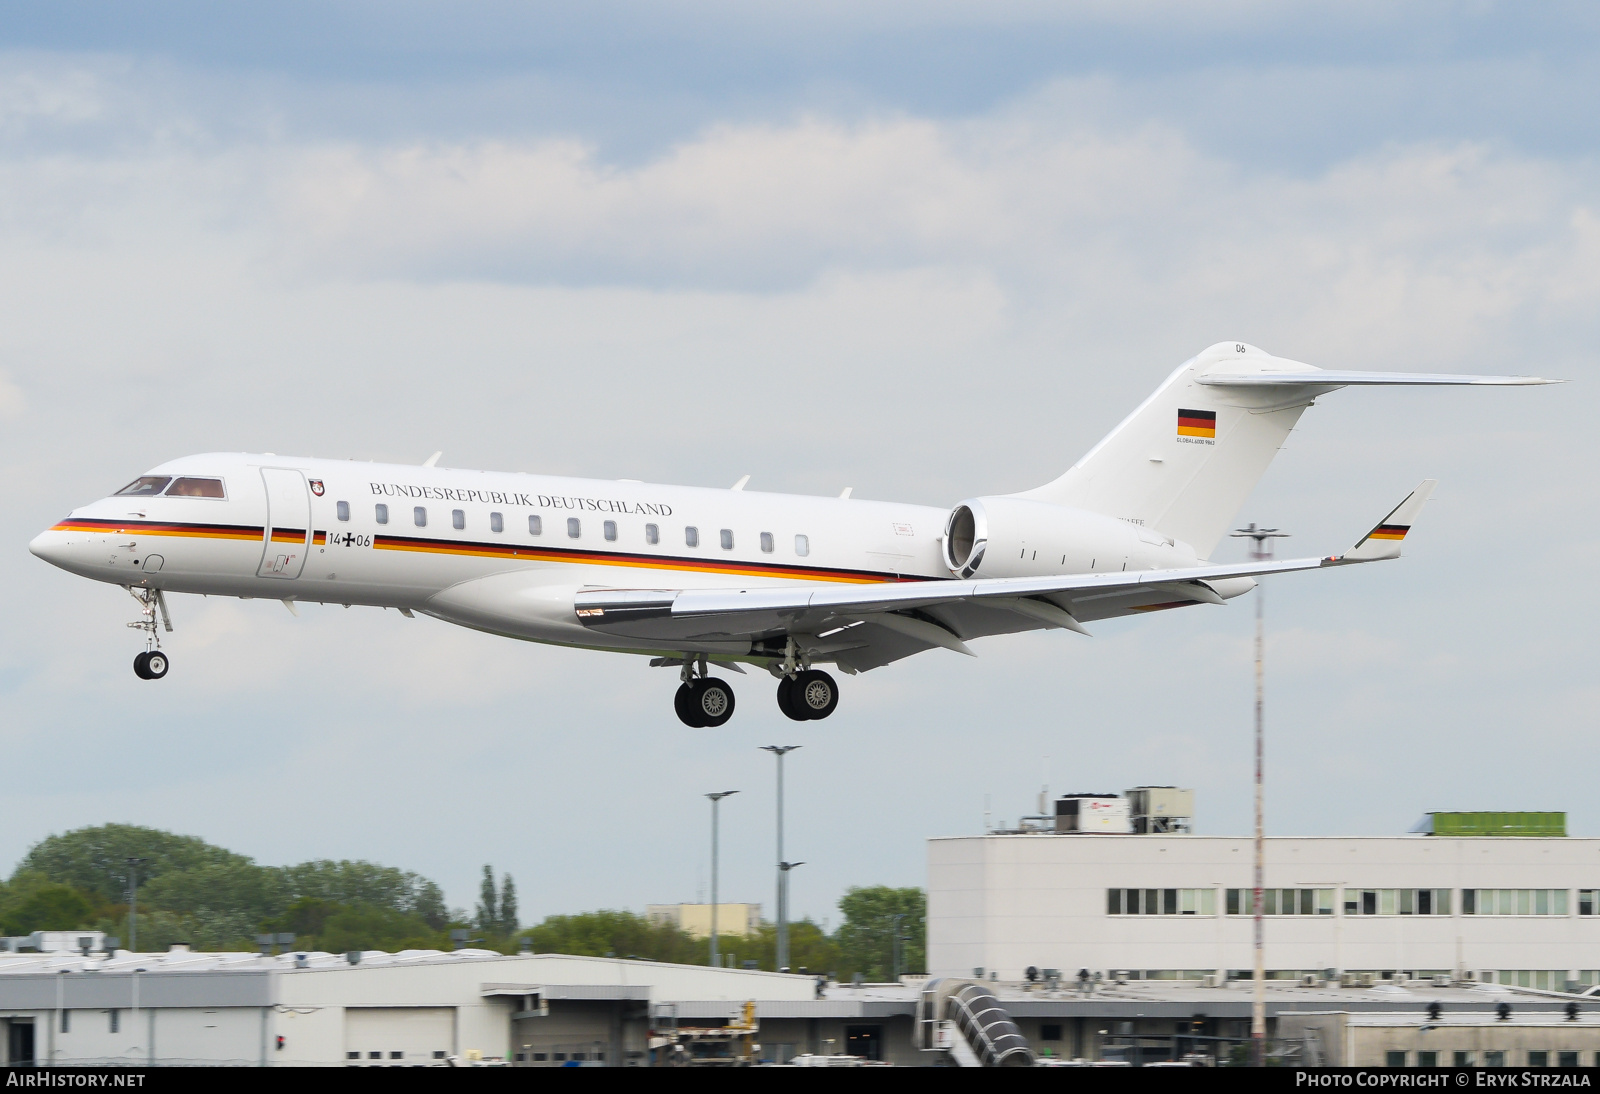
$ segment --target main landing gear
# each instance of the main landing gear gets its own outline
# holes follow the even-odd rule
[[[128,591],[141,606],[141,620],[127,624],[131,628],[143,630],[146,634],[147,649],[135,657],[133,665],[135,674],[141,679],[149,680],[160,679],[166,675],[169,667],[169,658],[159,647],[160,643],[157,618],[159,612],[161,628],[168,632],[173,630],[162,593],[159,589],[135,588],[129,587]]]
[[[790,719],[798,721],[823,719],[831,715],[837,706],[839,698],[837,684],[830,675],[819,670],[809,669],[781,679],[776,693],[779,709]]]
[[[681,677],[682,681],[674,699],[675,712],[685,725],[695,728],[714,728],[725,724],[732,716],[735,706],[735,698],[731,687],[722,679],[708,677],[706,659],[702,656],[698,661],[698,675],[694,659],[685,658]]]

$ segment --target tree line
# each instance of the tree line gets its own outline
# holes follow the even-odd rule
[[[258,934],[294,934],[294,949],[339,952],[351,950],[451,949],[453,932],[466,932],[470,946],[510,953],[520,950],[699,964],[709,963],[709,942],[668,923],[656,923],[627,910],[606,910],[548,917],[533,926],[519,924],[515,879],[484,866],[475,914],[447,908],[439,885],[414,873],[365,861],[316,860],[289,866],[267,866],[197,838],[129,825],[106,825],[50,836],[30,849],[0,890],[0,935],[23,935],[42,930],[100,930],[129,944],[129,881],[137,880],[137,943],[142,951],[162,950],[182,941],[200,950],[254,950]],[[889,979],[898,948],[900,972],[925,971],[925,898],[920,888],[852,887],[838,903],[843,922],[831,934],[808,918],[789,925],[790,964],[814,973],[876,981]],[[775,968],[776,926],[764,922],[753,935],[722,935],[720,950],[739,965]]]

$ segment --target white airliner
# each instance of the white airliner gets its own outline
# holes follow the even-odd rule
[[[726,490],[477,471],[230,453],[189,456],[155,467],[115,494],[77,510],[31,542],[32,553],[70,572],[127,588],[140,603],[147,648],[133,662],[140,678],[161,679],[169,667],[158,632],[171,629],[164,593],[177,592],[393,608],[523,640],[642,654],[681,670],[675,711],[690,726],[719,726],[734,712],[734,692],[708,666],[765,668],[778,678],[778,706],[793,720],[825,718],[837,707],[837,684],[819,663],[854,674],[936,647],[970,654],[967,641],[987,635],[1048,628],[1085,632],[1085,622],[1195,604],[1220,604],[1253,588],[1260,575],[1393,558],[1434,484],[1425,481],[1343,555],[1216,566],[1206,561],[1304,409],[1318,396],[1345,386],[1408,384],[1534,385],[1555,382],[1531,377],[1457,376],[1325,371],[1230,341],[1213,346],[1179,367],[1146,401],[1060,478],[1024,493],[968,499],[948,509],[851,499],[785,495]]]

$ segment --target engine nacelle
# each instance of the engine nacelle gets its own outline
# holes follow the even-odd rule
[[[1104,515],[1037,501],[1002,496],[970,499],[955,506],[947,520],[942,547],[944,563],[959,578],[990,578],[1153,569],[1196,565],[1196,554],[1191,546],[1148,528]]]

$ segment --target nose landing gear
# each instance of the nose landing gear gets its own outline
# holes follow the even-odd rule
[[[674,709],[681,722],[693,728],[715,728],[725,724],[732,716],[735,705],[734,693],[726,681],[707,676],[706,658],[702,657],[698,661],[698,676],[695,670],[695,661],[686,658],[681,675],[682,682],[674,698]]]
[[[129,587],[128,591],[140,605],[142,619],[128,624],[130,628],[142,630],[146,633],[147,649],[134,658],[134,671],[139,678],[148,680],[161,679],[167,674],[169,663],[167,655],[159,649],[160,644],[157,617],[159,611],[161,628],[170,633],[173,629],[161,590]]]

